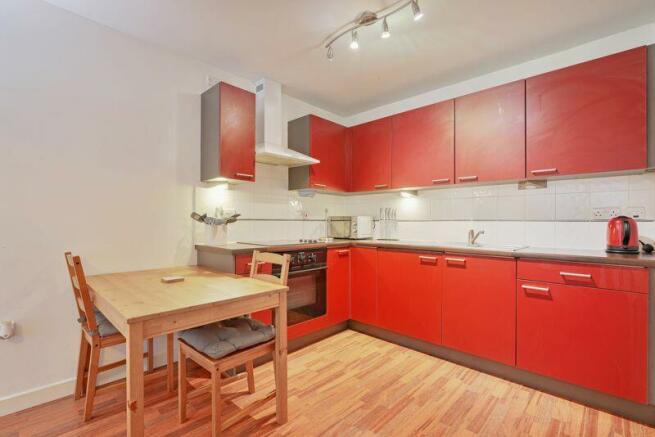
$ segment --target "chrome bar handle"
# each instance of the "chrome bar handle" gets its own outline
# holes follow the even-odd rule
[[[550,174],[559,172],[557,168],[547,168],[545,169],[538,169],[532,170],[529,172],[535,175]]]
[[[254,175],[245,173],[236,173],[236,176],[239,177],[247,178],[251,179],[254,178]]]
[[[448,263],[453,263],[464,264],[466,263],[466,259],[464,258],[454,258],[446,257],[445,260]]]
[[[388,186],[388,184],[377,184],[375,185],[374,186],[375,189],[387,188]]]
[[[326,188],[327,186],[328,185],[317,183],[312,183],[312,185],[320,188]]]
[[[590,279],[592,278],[592,274],[574,273],[570,272],[560,271],[560,275],[566,277],[566,276],[578,278]]]
[[[443,178],[441,179],[432,179],[432,184],[439,184],[451,182],[449,178]]]
[[[478,176],[465,176],[463,177],[458,177],[458,180],[461,182],[477,181],[478,180]]]
[[[419,260],[422,261],[434,263],[438,262],[436,257],[426,256],[419,256]]]
[[[543,292],[550,292],[550,288],[546,287],[542,287],[527,285],[522,285],[521,287],[526,290],[538,291]]]

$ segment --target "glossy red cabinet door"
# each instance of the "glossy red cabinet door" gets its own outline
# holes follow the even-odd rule
[[[255,181],[255,94],[231,85],[221,81],[220,86],[220,174],[225,178]]]
[[[525,81],[518,81],[468,95],[455,99],[455,175],[457,183],[520,179],[525,177]]]
[[[406,252],[386,250],[378,250],[378,326],[405,335],[437,344],[441,343],[442,281],[442,265],[443,261],[440,256],[431,253]]]
[[[351,248],[336,248],[327,250],[327,285],[328,315],[332,323],[339,323],[348,320],[350,312],[350,279],[351,273],[350,269],[351,259],[350,254]]]
[[[332,191],[347,191],[346,162],[346,128],[336,123],[326,120],[314,115],[310,115],[310,152],[311,156],[321,161],[320,163],[309,167],[310,175],[310,186],[317,188],[328,189]]]
[[[351,310],[351,319],[364,323],[375,325],[377,324],[377,290],[378,268],[377,249],[373,248],[351,248]]]
[[[510,365],[515,365],[516,281],[516,260],[507,258],[479,257],[444,254],[443,286],[444,293],[443,308],[443,344],[458,350]]]
[[[647,168],[646,75],[647,55],[646,46],[565,68],[528,79],[526,92],[527,116],[527,177],[543,177],[549,175],[563,175]]]
[[[393,133],[392,148],[392,162],[391,171],[393,188],[420,187],[452,184],[454,175],[454,100],[449,100],[392,116]]]
[[[518,304],[517,317],[517,366],[530,371],[642,403],[647,403],[647,368],[648,296],[643,294],[586,287],[526,281],[517,281]]]
[[[351,191],[373,191],[377,189],[388,189],[391,185],[391,160],[392,126],[391,116],[352,127],[351,150],[352,163],[351,176]]]

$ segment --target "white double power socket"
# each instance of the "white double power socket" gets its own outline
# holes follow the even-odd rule
[[[605,221],[617,216],[624,215],[637,219],[644,217],[646,212],[644,207],[627,207],[623,209],[620,207],[616,206],[614,207],[596,207],[592,208],[592,220],[599,221]]]

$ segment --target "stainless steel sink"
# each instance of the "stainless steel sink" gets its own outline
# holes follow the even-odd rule
[[[466,243],[456,242],[449,242],[444,244],[444,246],[456,248],[466,248],[467,250],[494,251],[492,250],[507,251],[515,251],[527,248],[527,245],[496,244],[480,244],[470,245]]]

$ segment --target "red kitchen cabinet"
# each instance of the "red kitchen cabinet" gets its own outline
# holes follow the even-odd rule
[[[202,110],[201,125],[201,153],[202,157],[201,174],[202,181],[231,180],[255,181],[255,94],[220,81],[218,84],[203,93],[201,99]]]
[[[387,189],[391,187],[391,155],[392,133],[392,117],[388,117],[351,127],[351,156],[352,160],[351,177],[351,191],[371,191],[381,189]]]
[[[548,175],[565,175],[647,168],[647,124],[646,117],[647,51],[645,46],[540,75],[527,80],[526,96],[527,114],[527,176],[541,178]]]
[[[290,149],[300,152],[318,159],[320,163],[307,166],[294,167],[289,169],[289,190],[309,188],[341,192],[348,190],[346,148],[346,136],[347,128],[338,124],[314,115],[308,115],[288,122],[288,144]]]
[[[392,116],[393,136],[392,134],[391,170],[392,188],[400,188],[452,184],[454,175],[454,100],[449,100]]]
[[[648,296],[644,294],[587,287],[518,280],[517,285],[518,304],[517,317],[517,366],[523,369],[641,403],[647,403],[647,364]]]
[[[332,323],[340,323],[348,320],[350,313],[350,302],[351,250],[350,248],[336,248],[327,250],[327,285],[328,315]]]
[[[437,344],[441,344],[442,282],[442,266],[443,260],[440,256],[432,253],[407,252],[384,250],[378,250],[378,326],[405,335]]]
[[[509,365],[515,365],[516,281],[516,263],[515,259],[488,257],[477,257],[446,254],[444,258],[443,285],[444,294],[443,303],[443,344],[455,349]]]
[[[455,176],[458,183],[521,179],[525,177],[525,81],[519,81],[499,86],[455,99]]]
[[[373,325],[377,325],[377,306],[378,252],[376,248],[362,248],[351,248],[351,319],[364,323]]]

